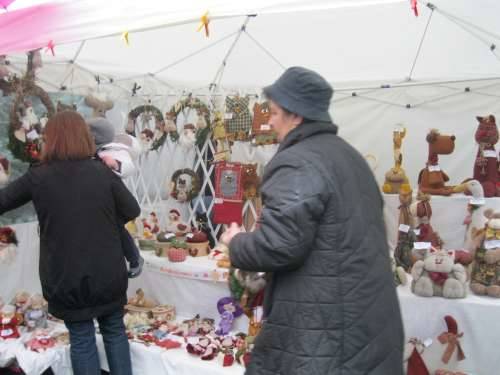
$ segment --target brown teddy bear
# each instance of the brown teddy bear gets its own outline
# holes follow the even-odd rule
[[[499,196],[496,185],[498,181],[498,161],[497,154],[495,150],[495,144],[498,142],[499,136],[495,118],[492,114],[484,117],[478,116],[475,118],[480,122],[475,133],[475,139],[479,146],[474,164],[473,175],[473,179],[479,181],[483,187],[485,197]]]
[[[418,178],[418,183],[420,191],[427,194],[448,196],[455,192],[453,187],[444,185],[449,181],[448,175],[442,171],[438,163],[438,156],[451,154],[454,150],[455,144],[455,135],[441,135],[438,130],[432,129],[427,135],[426,139],[429,145],[428,159],[425,168],[420,171]]]

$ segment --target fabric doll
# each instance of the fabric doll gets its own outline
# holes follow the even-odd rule
[[[30,340],[26,342],[25,346],[29,349],[36,352],[42,352],[46,350],[55,346],[56,344],[56,339],[50,336],[48,329],[37,329],[32,335]]]
[[[16,307],[12,305],[5,305],[2,309],[0,313],[0,339],[4,340],[14,338],[19,338],[20,336],[19,332],[17,327],[20,323],[16,316]]]
[[[10,303],[16,307],[16,318],[19,323],[19,324],[23,324],[24,320],[24,314],[27,309],[29,306],[29,301],[30,295],[28,292],[24,291],[21,291],[17,292],[14,298]]]
[[[0,227],[0,263],[9,264],[14,260],[16,254],[16,250],[18,242],[15,231],[9,227]]]
[[[221,320],[219,323],[219,328],[215,334],[224,336],[228,334],[231,330],[234,319],[242,315],[243,311],[242,309],[232,297],[224,297],[219,300],[217,304],[217,308],[221,316]]]
[[[47,320],[48,314],[46,310],[46,305],[42,295],[36,294],[31,297],[30,302],[30,306],[27,310],[24,316],[24,320],[25,324],[28,328],[28,331],[32,331],[39,328],[47,328]]]
[[[130,177],[135,171],[135,166],[133,160],[137,158],[140,153],[140,147],[138,141],[132,136],[125,134],[121,134],[115,137],[114,126],[106,119],[102,117],[96,117],[89,120],[88,124],[95,140],[98,155],[108,167],[112,169],[115,174],[122,178]],[[144,260],[141,256],[137,247],[129,232],[125,229],[124,224],[120,228],[120,236],[124,255],[129,263],[129,269],[128,274],[130,278],[138,277],[142,270]]]
[[[179,143],[184,149],[189,150],[193,148],[196,142],[195,126],[192,124],[185,124],[183,130],[180,135],[179,139]]]

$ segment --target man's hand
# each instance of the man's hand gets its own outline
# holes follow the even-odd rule
[[[234,236],[239,233],[243,232],[243,230],[237,223],[233,222],[225,232],[221,235],[220,240],[223,243],[228,246]]]

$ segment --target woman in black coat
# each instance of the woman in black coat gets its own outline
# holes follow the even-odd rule
[[[89,130],[82,117],[74,111],[60,112],[50,119],[45,128],[41,163],[32,167],[22,176],[0,191],[0,214],[33,201],[40,225],[40,257],[39,270],[43,294],[48,303],[50,313],[65,322],[70,334],[72,366],[75,374],[101,374],[96,345],[93,319],[97,318],[104,341],[111,373],[123,375],[131,374],[130,353],[123,320],[123,306],[127,303],[126,294],[128,283],[126,266],[121,246],[119,225],[140,215],[139,205],[120,179],[107,166],[94,158],[95,146]]]

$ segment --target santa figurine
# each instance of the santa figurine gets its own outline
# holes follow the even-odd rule
[[[180,220],[181,214],[180,216],[180,212],[176,209],[171,209],[169,212],[169,222],[166,228],[168,232],[173,233],[180,237],[187,233],[189,229],[188,225],[187,225]]]
[[[7,339],[15,339],[20,337],[18,329],[19,322],[16,316],[16,310],[15,306],[11,305],[5,305],[2,309],[0,313],[0,339],[6,340]]]
[[[188,150],[194,147],[194,146],[196,142],[196,136],[195,132],[196,128],[193,124],[185,124],[182,133],[180,134],[179,143],[182,147]]]

